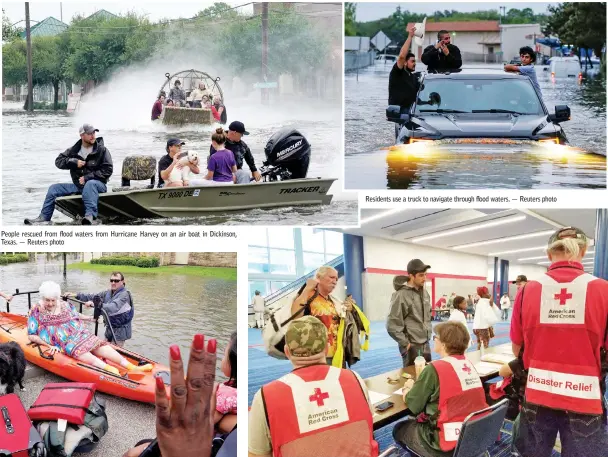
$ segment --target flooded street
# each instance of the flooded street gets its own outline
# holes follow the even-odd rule
[[[606,189],[606,90],[604,78],[589,76],[579,85],[574,78],[561,78],[552,82],[549,72],[537,66],[537,73],[544,101],[550,113],[554,112],[554,106],[566,104],[571,108],[572,120],[561,124],[571,147],[549,147],[530,142],[521,142],[515,145],[439,144],[433,147],[391,147],[394,143],[394,123],[388,122],[385,117],[388,95],[388,79],[392,64],[377,64],[359,71],[358,82],[355,71],[345,74],[345,189],[388,189],[495,188],[529,189],[568,188]],[[482,65],[483,68],[501,68],[501,65]],[[466,69],[475,67],[465,64]]]
[[[217,375],[223,379],[220,368],[220,362],[231,333],[236,330],[237,281],[182,275],[156,274],[125,274],[127,287],[131,291],[136,311],[133,323],[133,336],[126,344],[126,348],[167,365],[169,361],[168,350],[170,344],[180,344],[183,359],[187,360],[193,335],[200,332],[207,338],[216,338],[218,342],[218,356]],[[36,254],[36,260],[25,263],[18,263],[0,267],[0,287],[4,292],[13,293],[18,288],[22,291],[36,290],[43,281],[51,280],[60,284],[62,291],[96,293],[109,288],[109,273],[68,269],[67,278],[63,278],[63,262],[61,254]],[[11,313],[27,314],[27,296],[23,295],[14,298],[11,304]],[[78,254],[68,254],[68,262],[78,262]],[[103,337],[104,326],[100,323],[99,336]],[[1,310],[6,311],[4,299],[0,302]],[[32,295],[32,302],[38,301],[39,296]],[[92,314],[92,310],[86,308],[83,314]],[[94,323],[88,327],[94,332]]]
[[[159,159],[165,154],[166,140],[172,137],[178,137],[187,143],[184,149],[195,149],[207,156],[211,134],[217,126],[187,126],[180,128],[154,124],[149,119],[153,99],[147,106],[128,106],[109,109],[107,105],[83,107],[83,111],[74,116],[49,112],[26,114],[18,103],[3,103],[3,166],[2,173],[3,195],[3,221],[5,225],[22,224],[25,217],[34,217],[38,215],[48,188],[53,183],[70,181],[69,171],[57,169],[54,164],[56,156],[78,140],[78,126],[84,122],[91,123],[100,130],[97,137],[102,137],[113,158],[114,171],[108,187],[120,187],[122,161],[126,156],[136,154],[150,154]],[[271,135],[282,127],[294,127],[304,135],[312,146],[312,154],[308,176],[342,178],[342,158],[341,107],[334,101],[317,101],[313,108],[300,106],[295,102],[265,107],[250,98],[232,102],[227,108],[229,120],[242,120],[250,134],[243,138],[253,152],[258,169],[265,159],[264,148]],[[355,195],[341,192],[342,186],[341,180],[334,183],[329,192],[334,195],[332,203],[326,206],[285,207],[265,210],[257,209],[193,218],[182,218],[147,220],[136,220],[133,224],[180,225],[252,224],[313,225],[329,224],[357,225],[357,205]],[[70,219],[56,211],[53,220],[57,223],[71,223]],[[23,157],[30,157],[25,163]]]

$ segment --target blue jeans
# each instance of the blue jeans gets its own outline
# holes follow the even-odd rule
[[[75,194],[82,194],[82,197],[85,209],[85,216],[92,216],[97,217],[98,211],[98,199],[99,193],[104,193],[107,189],[106,185],[100,181],[96,180],[91,180],[86,182],[82,189],[72,183],[64,183],[54,184],[49,187],[40,215],[47,221],[51,220],[55,207],[55,202],[56,198]]]
[[[523,457],[549,457],[552,453],[558,431],[562,448],[561,457],[587,457],[604,455],[608,446],[608,431],[605,426],[601,415],[588,415],[552,409],[541,406],[530,404],[524,402],[519,417],[519,427],[514,437],[514,446]]]

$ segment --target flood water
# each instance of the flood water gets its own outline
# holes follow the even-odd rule
[[[159,160],[164,154],[168,138],[177,137],[186,142],[185,150],[194,149],[206,155],[209,150],[211,134],[219,125],[171,127],[150,122],[151,101],[143,107],[115,106],[109,110],[105,105],[96,110],[89,108],[75,116],[46,112],[27,114],[22,111],[22,104],[10,102],[3,103],[3,167],[2,171],[3,209],[3,224],[22,224],[25,217],[36,217],[39,213],[48,188],[53,183],[70,182],[69,171],[57,169],[54,164],[56,156],[79,140],[78,126],[85,122],[90,123],[100,130],[97,136],[102,137],[113,158],[114,170],[108,187],[120,187],[122,161],[127,155],[140,154],[153,155]],[[264,107],[255,100],[247,99],[233,101],[227,108],[229,120],[242,120],[251,135],[243,137],[254,155],[256,166],[260,167],[265,159],[264,148],[270,136],[282,127],[298,128],[311,144],[312,152],[308,176],[340,178],[331,187],[329,193],[334,195],[331,205],[257,209],[191,218],[136,220],[133,224],[182,225],[193,224],[200,225],[235,224],[327,225],[358,225],[356,195],[342,192],[342,106],[335,101],[318,101],[315,108],[304,108],[295,102]],[[70,219],[56,211],[53,218],[56,223],[71,223]]]
[[[225,379],[220,369],[220,362],[232,332],[236,330],[237,288],[236,281],[182,275],[156,274],[126,274],[126,284],[132,295],[136,311],[132,326],[132,338],[126,342],[126,348],[167,365],[169,361],[168,349],[170,344],[180,344],[183,361],[187,360],[193,335],[201,332],[206,339],[216,338],[218,342],[218,353],[217,375],[219,379]],[[0,289],[8,293],[14,293],[17,288],[23,291],[37,290],[42,281],[51,280],[60,284],[62,291],[94,293],[109,289],[109,274],[104,272],[67,269],[67,278],[63,278],[63,260],[60,254],[37,254],[33,261],[0,267]],[[10,312],[18,314],[26,314],[28,309],[26,294],[14,298],[10,306]],[[68,263],[79,262],[79,254],[69,254]],[[104,326],[100,323],[98,335],[103,338]],[[85,308],[82,314],[92,314],[92,309]],[[5,311],[5,302],[0,298],[0,307]],[[39,299],[39,295],[32,295],[33,304]],[[90,331],[94,331],[94,324],[89,324]]]
[[[544,101],[550,113],[554,112],[555,105],[567,104],[571,108],[572,119],[561,124],[571,147],[559,147],[551,150],[532,143],[512,145],[439,145],[431,150],[419,151],[404,147],[388,149],[394,144],[394,124],[387,121],[385,115],[388,96],[388,79],[392,64],[378,64],[359,71],[358,80],[355,71],[345,74],[345,189],[383,189],[500,188],[535,189],[558,188],[606,189],[606,80],[589,74],[580,85],[573,78],[558,78],[553,82],[548,71],[543,71],[543,67],[537,67],[537,74]],[[501,68],[501,65],[483,65],[484,68]],[[468,69],[475,65],[465,65]]]

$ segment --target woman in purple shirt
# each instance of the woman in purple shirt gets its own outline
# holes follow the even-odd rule
[[[237,167],[233,152],[224,148],[227,138],[223,128],[217,128],[211,139],[212,145],[216,152],[209,157],[207,168],[208,171],[202,184],[212,185],[210,184],[223,185],[232,184],[236,182],[236,175]]]

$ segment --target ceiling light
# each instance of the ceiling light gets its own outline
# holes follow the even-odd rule
[[[554,233],[553,229],[549,231],[546,231],[514,236],[505,238],[498,239],[479,242],[462,245],[456,246],[452,249],[461,249],[465,248],[485,245],[506,242],[527,239],[536,237],[541,236],[547,236]]]
[[[488,256],[497,256],[507,254],[517,253],[521,252],[534,251],[543,250],[547,248],[547,246],[543,245],[543,246],[531,248],[525,248],[506,251],[491,253],[488,254]]]
[[[360,222],[361,225],[368,223],[372,221],[380,219],[407,210],[405,209],[400,208],[398,209],[394,209],[388,210],[370,217],[369,218],[361,219]]]
[[[518,222],[527,218],[524,214],[519,216],[513,216],[494,221],[483,223],[472,226],[461,228],[449,230],[442,232],[430,235],[420,237],[412,239],[412,242],[415,243],[426,240],[434,239],[442,237],[447,236],[473,231],[479,230],[490,227],[511,223]]]
[[[554,262],[549,261],[545,261],[543,262],[538,262],[538,265],[547,265],[552,263]]]

